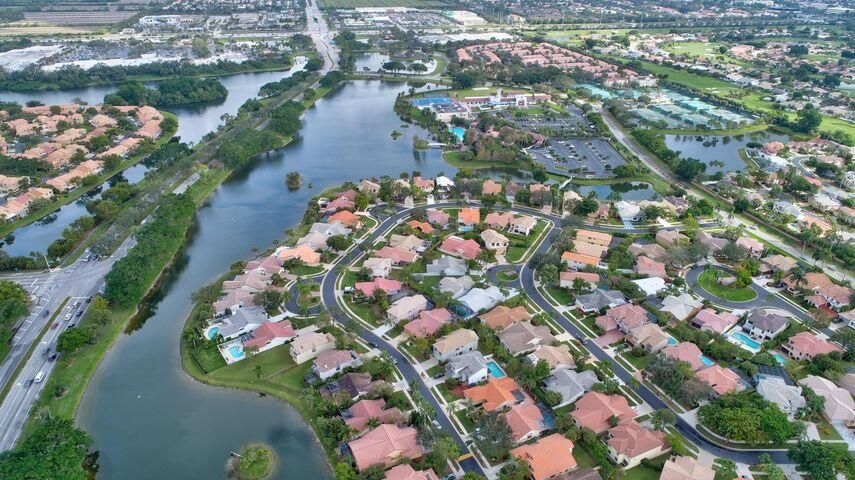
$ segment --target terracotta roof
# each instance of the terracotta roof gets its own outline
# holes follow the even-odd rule
[[[534,480],[544,480],[576,467],[577,463],[572,454],[573,442],[559,433],[555,433],[541,439],[534,443],[516,448],[511,451],[511,455],[525,461],[530,467]]]
[[[723,368],[716,364],[700,370],[696,375],[698,379],[710,385],[717,394],[722,395],[735,390],[741,390],[742,385],[739,376],[731,370]]]
[[[466,224],[476,224],[480,222],[480,210],[476,208],[464,208],[459,211],[458,216],[458,222]]]
[[[637,415],[630,407],[626,398],[620,395],[608,395],[593,391],[586,394],[576,402],[575,409],[571,414],[580,426],[589,428],[593,430],[597,433],[602,433],[608,430],[611,426],[609,419],[613,416],[617,417],[620,422],[625,422],[630,420]]]
[[[607,247],[611,243],[612,235],[603,232],[599,232],[581,229],[576,232],[576,240],[582,241],[593,244]]]
[[[514,379],[509,377],[504,377],[499,379],[491,377],[486,384],[470,388],[464,391],[464,396],[474,404],[483,404],[484,409],[489,412],[508,405],[523,401],[526,397]]]
[[[480,245],[476,241],[469,239],[465,240],[456,236],[448,236],[443,242],[440,247],[440,251],[449,254],[472,260],[476,259],[478,254],[481,250]]]
[[[496,330],[501,330],[515,322],[531,320],[531,316],[524,306],[519,306],[512,308],[502,305],[500,305],[487,312],[479,316],[483,323]]]
[[[696,459],[686,456],[675,456],[668,460],[664,465],[659,480],[714,480],[715,476],[715,471],[708,467],[699,465]]]
[[[388,465],[402,458],[417,458],[422,456],[425,450],[418,444],[416,428],[410,427],[401,427],[383,424],[375,428],[359,439],[351,441],[348,445],[354,458],[358,470],[362,471],[374,464],[381,464]]]
[[[818,337],[808,332],[801,332],[789,338],[788,343],[789,348],[795,351],[803,354],[811,358],[817,355],[827,354],[835,351],[842,352],[842,348]]]
[[[690,364],[693,370],[699,370],[705,366],[701,359],[702,353],[698,347],[694,343],[688,342],[680,342],[678,344],[666,347],[663,351],[665,355],[676,360],[686,362]]]
[[[546,428],[543,415],[539,408],[532,402],[527,401],[513,406],[504,415],[511,430],[513,439],[518,442],[532,432],[543,432]]]
[[[357,226],[360,222],[360,218],[355,214],[347,210],[340,210],[329,217],[328,221],[333,222],[337,221],[347,226],[352,227]]]
[[[580,263],[593,266],[597,266],[600,262],[600,258],[594,256],[586,255],[574,252],[567,251],[562,254],[562,261],[569,262],[573,262]]]
[[[378,277],[371,281],[367,282],[357,282],[354,287],[366,296],[372,296],[377,289],[383,290],[385,293],[389,294],[400,291],[402,287],[401,283],[397,280]]]
[[[633,458],[656,449],[661,448],[665,446],[664,435],[662,432],[646,429],[633,420],[617,426],[609,430],[609,436],[607,443],[618,453]]]
[[[413,467],[408,464],[400,464],[388,470],[385,475],[384,480],[438,480],[439,477],[436,474],[433,469],[422,470],[418,471],[414,470]]]

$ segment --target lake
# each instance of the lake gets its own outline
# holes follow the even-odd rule
[[[679,153],[683,158],[695,158],[709,165],[705,173],[712,174],[719,172],[740,171],[746,169],[746,164],[739,154],[739,150],[743,149],[748,143],[755,142],[762,144],[772,141],[787,143],[790,138],[786,135],[766,131],[748,134],[735,136],[677,135],[670,134],[664,135],[666,145],[672,150]],[[724,166],[713,166],[709,164],[714,161],[722,161]]]
[[[591,192],[595,193],[596,197],[601,200],[607,200],[612,193],[620,195],[620,200],[633,201],[649,200],[654,197],[656,193],[651,184],[644,182],[622,182],[604,185],[572,185],[573,190],[576,190],[581,196],[585,197]]]

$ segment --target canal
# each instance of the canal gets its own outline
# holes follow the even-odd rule
[[[310,197],[326,187],[371,176],[397,176],[400,172],[418,170],[427,176],[453,175],[456,170],[443,162],[438,149],[414,154],[411,135],[427,133],[414,127],[404,129],[392,109],[397,94],[409,87],[400,83],[354,81],[326,97],[305,114],[301,137],[285,148],[263,155],[249,168],[224,183],[197,213],[195,228],[179,263],[164,283],[149,317],[139,329],[120,337],[97,370],[81,404],[77,421],[92,435],[101,454],[99,478],[128,480],[159,478],[205,479],[224,478],[223,465],[229,453],[247,442],[264,442],[273,446],[281,459],[277,479],[331,479],[321,447],[315,444],[311,430],[294,411],[275,399],[247,392],[210,387],[196,383],[180,367],[179,340],[185,318],[191,309],[191,293],[220,276],[235,261],[253,256],[255,247],[262,248],[283,237],[283,231],[299,222]],[[305,179],[303,188],[290,192],[283,183],[289,171],[298,171]],[[397,129],[406,133],[395,141],[390,134]]]
[[[178,119],[178,129],[176,134],[185,142],[196,143],[207,133],[214,130],[222,123],[221,116],[225,114],[233,115],[246,100],[256,97],[261,86],[269,82],[276,81],[302,69],[307,61],[306,57],[297,57],[291,69],[285,72],[270,72],[237,74],[218,78],[230,93],[223,102],[168,108]],[[110,186],[106,183],[77,201],[64,207],[38,222],[19,228],[13,232],[13,238],[3,248],[10,256],[28,255],[32,252],[44,253],[53,241],[59,238],[62,231],[76,219],[87,212],[85,206],[88,201],[98,199],[101,192]],[[0,92],[0,99],[24,104],[29,101],[36,100],[48,105],[67,103],[79,99],[89,104],[97,104],[102,102],[105,95],[115,91],[116,87],[112,85],[57,91],[17,92]],[[142,179],[148,167],[141,162],[127,169],[122,173],[122,177],[131,183],[135,183]]]

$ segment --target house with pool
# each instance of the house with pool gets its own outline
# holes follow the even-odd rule
[[[246,358],[248,352],[260,353],[284,344],[292,340],[296,337],[296,333],[290,321],[286,320],[276,322],[265,322],[253,331],[243,335],[236,339],[220,345],[218,349],[228,365],[237,362]]]

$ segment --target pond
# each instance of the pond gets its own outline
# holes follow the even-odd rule
[[[739,151],[749,143],[754,142],[762,144],[772,141],[778,141],[786,143],[791,139],[786,135],[765,131],[742,135],[730,136],[714,136],[678,135],[670,134],[664,135],[666,145],[672,150],[679,153],[683,158],[695,158],[709,165],[705,173],[712,174],[720,172],[740,171],[746,169],[746,163],[741,157]],[[724,165],[716,163],[712,162],[720,162]]]
[[[184,142],[196,143],[207,133],[215,129],[222,123],[220,117],[224,114],[235,114],[240,106],[248,99],[256,97],[260,87],[269,82],[278,80],[299,70],[305,65],[305,58],[298,57],[293,68],[286,72],[271,72],[238,74],[218,78],[229,91],[227,99],[221,103],[172,108],[168,109],[178,117],[178,127],[177,134]],[[60,237],[61,232],[85,212],[85,201],[99,198],[100,192],[109,186],[106,182],[100,188],[55,212],[45,221],[34,223],[13,231],[14,241],[2,248],[10,255],[27,255],[31,252],[45,252],[50,244]],[[60,91],[18,92],[0,92],[0,97],[5,101],[14,101],[22,104],[32,100],[37,100],[47,105],[69,103],[78,98],[90,104],[100,103],[107,94],[115,90],[115,86],[99,86]],[[142,179],[148,167],[141,162],[123,171],[123,177],[133,184]]]
[[[651,184],[644,182],[622,182],[603,185],[572,185],[573,190],[576,190],[581,196],[585,197],[592,192],[601,200],[618,200],[613,194],[618,195],[620,200],[633,201],[649,200],[654,197],[657,193]]]
[[[221,276],[234,261],[253,257],[255,247],[264,248],[283,237],[284,230],[299,223],[309,199],[324,188],[368,177],[386,175],[397,177],[400,172],[417,170],[430,177],[442,172],[452,177],[457,170],[443,162],[437,149],[413,154],[411,135],[427,133],[415,126],[406,129],[407,136],[394,140],[388,134],[402,123],[392,110],[397,94],[409,88],[405,84],[355,80],[322,100],[305,114],[301,137],[287,147],[261,156],[251,167],[235,175],[212,194],[206,205],[198,211],[193,232],[177,267],[164,283],[150,315],[133,334],[121,336],[98,368],[80,406],[78,421],[92,436],[101,455],[98,479],[145,480],[153,478],[223,478],[222,464],[230,452],[251,441],[273,445],[282,464],[273,479],[332,479],[321,448],[315,444],[311,430],[292,409],[275,399],[248,392],[203,386],[190,379],[180,367],[179,340],[185,319],[192,307],[191,294]],[[295,170],[305,179],[303,188],[290,192],[285,186],[285,175]]]

